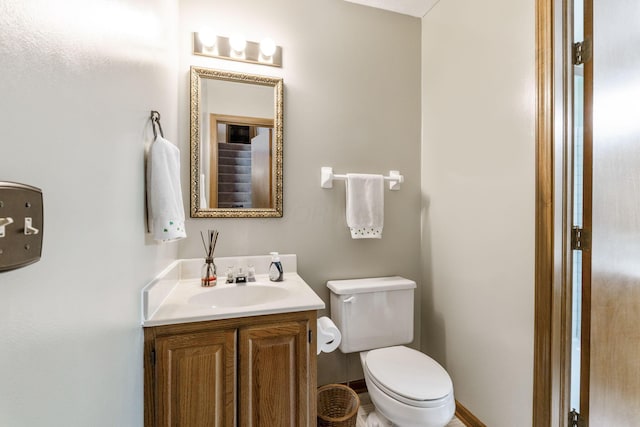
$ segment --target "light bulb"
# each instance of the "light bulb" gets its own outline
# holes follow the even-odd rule
[[[268,58],[272,57],[276,50],[276,45],[274,41],[270,38],[266,38],[261,41],[260,46],[260,50],[263,56],[267,58]]]
[[[200,30],[198,33],[198,37],[203,46],[209,48],[213,48],[215,45],[217,41],[217,37],[215,33],[210,29],[205,28],[205,29]]]
[[[236,52],[239,53],[243,52],[246,46],[246,42],[245,38],[241,35],[236,34],[236,35],[231,36],[229,40],[231,48]]]

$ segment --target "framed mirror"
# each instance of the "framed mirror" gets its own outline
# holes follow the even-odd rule
[[[283,217],[283,79],[203,68],[193,66],[191,70],[190,128],[190,190],[191,217],[200,218],[225,217],[248,218]]]

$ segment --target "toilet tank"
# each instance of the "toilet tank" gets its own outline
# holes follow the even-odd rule
[[[331,318],[341,332],[342,338],[339,348],[344,353],[354,352],[410,343],[413,339],[413,332],[414,290],[416,286],[415,282],[398,276],[388,277],[327,281],[327,287],[331,290],[330,301]]]

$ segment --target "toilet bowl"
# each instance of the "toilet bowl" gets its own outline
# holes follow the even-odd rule
[[[360,354],[366,385],[372,402],[378,412],[398,427],[445,427],[455,414],[455,402],[452,383],[446,371],[436,362],[424,354],[404,346],[391,347],[362,352]]]
[[[327,286],[331,292],[331,316],[342,336],[340,351],[344,353],[359,352],[368,391],[377,412],[399,427],[445,427],[455,414],[455,402],[452,382],[446,371],[435,361],[425,354],[403,345],[413,341],[413,315],[415,282],[399,276],[385,277],[328,281]]]

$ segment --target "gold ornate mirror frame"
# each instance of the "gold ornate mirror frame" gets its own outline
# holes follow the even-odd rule
[[[225,71],[192,66],[190,76],[191,88],[190,95],[190,210],[192,218],[266,218],[283,216],[283,78],[271,77]],[[273,130],[274,140],[272,148],[272,181],[271,185],[272,197],[271,207],[265,208],[223,208],[201,207],[200,193],[201,153],[202,136],[201,115],[200,109],[201,101],[202,79],[209,79],[248,84],[274,87],[274,126]]]

